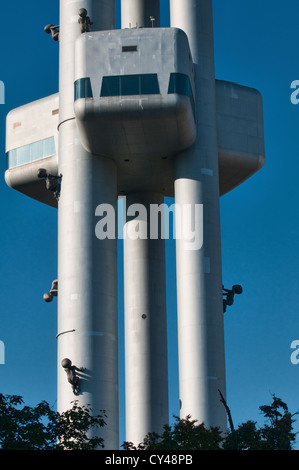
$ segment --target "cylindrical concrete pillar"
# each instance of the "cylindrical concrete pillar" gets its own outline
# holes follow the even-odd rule
[[[78,13],[79,9],[84,8],[87,10],[87,14],[92,22],[91,31],[97,31],[115,29],[115,0],[60,0],[60,18],[59,51],[59,89],[60,93],[59,98],[59,114],[60,126],[66,120],[74,117],[74,48],[76,39],[81,35],[80,26],[78,22],[79,17]]]
[[[121,5],[121,20],[122,28],[150,27],[160,27],[160,0],[122,0]]]
[[[124,229],[124,275],[125,297],[125,362],[126,394],[126,440],[136,444],[140,443],[148,432],[162,432],[163,426],[168,423],[168,391],[166,293],[165,266],[165,242],[160,231],[156,230],[157,224],[156,211],[150,216],[151,207],[160,207],[163,215],[163,208],[164,198],[160,194],[143,192],[129,195],[126,199],[126,211],[128,215]],[[150,223],[153,231],[150,235]]]
[[[170,0],[171,16],[171,26],[184,30],[188,37],[194,64],[196,89],[196,105],[197,139],[192,148],[176,157],[175,164],[175,203],[187,211],[189,205],[195,214],[196,205],[203,207],[203,246],[199,249],[192,249],[190,241],[182,237],[176,241],[177,257],[178,330],[179,334],[179,369],[181,417],[189,415],[208,426],[219,426],[226,431],[226,414],[218,390],[225,396],[225,370],[222,292],[221,253],[219,196],[218,155],[216,117],[212,4],[212,0]]]
[[[79,8],[85,8],[93,24],[92,30],[109,29],[114,28],[115,7],[114,0],[60,0],[60,80],[59,171],[62,175],[61,191],[58,214],[58,281],[59,285],[58,306],[58,411],[69,409],[73,400],[77,399],[80,405],[90,405],[95,416],[105,410],[107,424],[104,428],[95,430],[96,434],[104,438],[105,449],[119,449],[118,420],[118,342],[117,287],[117,239],[97,239],[95,231],[97,220],[95,216],[96,208],[101,204],[108,204],[112,207],[111,214],[115,217],[117,198],[116,165],[111,160],[89,154],[82,147],[74,115],[74,47],[76,38],[81,34],[78,13]],[[80,391],[78,395],[74,394],[61,363],[64,358],[70,359],[73,365],[84,368],[83,372],[75,372],[80,378]]]

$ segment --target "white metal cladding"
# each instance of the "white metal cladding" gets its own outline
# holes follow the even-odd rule
[[[220,195],[227,193],[247,179],[262,167],[265,159],[262,97],[257,90],[234,83],[216,79],[216,99],[218,150]],[[6,152],[48,138],[54,134],[56,155],[43,160],[42,166],[46,168],[52,174],[58,174],[58,123],[59,95],[58,93],[15,109],[8,114],[6,130]],[[140,165],[130,162],[118,161],[118,188],[122,195],[130,187],[154,190],[165,189],[164,194],[173,196],[173,168],[170,162],[156,155],[154,159],[155,171],[152,175],[152,164],[142,161]],[[57,202],[54,198],[50,197],[43,184],[37,177],[37,171],[41,164],[37,161],[19,167],[7,169],[5,175],[6,183],[11,187],[42,202],[56,206]],[[137,120],[134,127],[136,133],[140,124]],[[114,142],[115,147],[120,144]],[[98,83],[98,92],[101,84]],[[152,140],[151,145],[156,145]]]
[[[193,67],[187,36],[180,29],[160,28],[141,29],[91,33],[80,37],[76,42],[75,86],[82,80],[90,80],[87,96],[79,95],[75,103],[75,112],[83,145],[87,150],[96,154],[108,156],[118,161],[130,158],[144,161],[147,156],[151,158],[157,155],[170,157],[183,149],[190,147],[195,140],[195,117]],[[185,87],[171,87],[173,80],[185,81]],[[112,81],[111,88],[117,89],[109,92],[109,85]],[[162,133],[163,139],[159,137]]]

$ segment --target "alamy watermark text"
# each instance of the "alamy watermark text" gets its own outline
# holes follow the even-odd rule
[[[96,207],[95,216],[101,219],[96,223],[95,230],[96,237],[101,240],[106,239],[116,239],[114,238],[135,240],[140,239],[168,239],[172,236],[177,240],[182,240],[186,250],[198,250],[202,248],[203,242],[203,204],[173,204],[169,206],[166,204],[150,204],[148,208],[141,204],[133,204],[126,208],[126,198],[124,198],[124,215],[127,223],[123,224],[113,205],[107,204],[101,204]],[[172,215],[172,231],[171,228],[171,213]]]
[[[3,364],[1,365],[5,364],[5,346],[3,341],[0,341],[0,365]]]
[[[3,104],[1,105],[5,104],[5,87],[4,82],[0,80],[0,105]]]

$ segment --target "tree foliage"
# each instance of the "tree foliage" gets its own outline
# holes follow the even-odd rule
[[[175,415],[175,422],[173,426],[165,425],[164,428],[163,433],[160,435],[156,433],[148,433],[144,439],[143,442],[135,446],[130,442],[125,441],[122,447],[126,450],[214,450],[218,449],[222,440],[221,433],[218,428],[206,429],[204,424],[197,424],[197,420],[192,420],[189,414],[185,419],[181,419]]]
[[[62,413],[56,412],[44,401],[33,407],[25,406],[21,396],[0,394],[0,449],[5,450],[88,450],[104,448],[104,440],[98,436],[98,429],[105,425],[105,412],[93,417],[91,408],[87,406],[79,406],[78,401],[74,401],[70,410]],[[144,440],[136,446],[129,442],[124,442],[122,446],[124,450],[286,450],[292,450],[296,438],[296,434],[293,429],[294,417],[289,411],[287,405],[279,398],[273,395],[272,402],[259,408],[265,423],[259,427],[255,421],[248,420],[237,427],[231,426],[231,431],[224,435],[218,427],[206,429],[204,423],[200,423],[188,416],[183,419],[175,416],[173,425],[165,425],[161,434],[149,433],[145,436]]]
[[[5,450],[89,450],[104,447],[103,439],[95,433],[91,437],[87,434],[92,430],[105,425],[104,415],[92,416],[90,407],[86,406],[79,406],[77,401],[74,401],[71,409],[61,413],[52,410],[48,403],[44,401],[34,407],[24,406],[24,402],[21,396],[0,394],[0,449]]]
[[[293,430],[294,417],[296,413],[292,415],[289,411],[287,405],[279,398],[272,394],[272,403],[269,405],[265,405],[258,407],[265,419],[264,426],[258,427],[256,422],[248,421],[242,424],[234,431],[230,433],[225,439],[223,445],[223,449],[252,450],[292,450],[296,438],[296,434]]]
[[[219,428],[206,428],[203,423],[199,423],[188,416],[184,419],[175,418],[175,423],[171,426],[165,426],[161,435],[153,433],[148,433],[142,442],[135,446],[130,442],[125,441],[122,447],[126,450],[170,450],[174,449],[179,450],[291,450],[296,438],[296,434],[293,430],[294,416],[290,413],[286,404],[279,398],[273,395],[271,404],[262,406],[259,408],[266,421],[263,426],[258,427],[256,422],[250,420],[239,425],[237,429],[233,429],[225,435],[221,432]]]

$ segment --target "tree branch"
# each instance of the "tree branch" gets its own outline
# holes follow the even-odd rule
[[[230,410],[220,390],[218,388],[218,391],[220,395],[220,402],[222,402],[226,410],[230,427],[232,433],[233,430],[234,432],[234,427]]]

